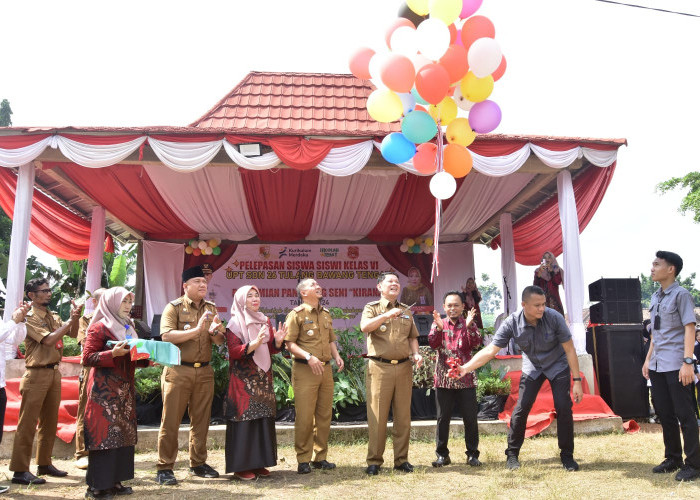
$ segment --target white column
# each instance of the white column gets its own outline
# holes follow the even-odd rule
[[[501,263],[504,307],[504,311],[508,314],[515,312],[518,308],[518,295],[514,248],[512,220],[511,214],[505,213],[500,216],[501,256]]]
[[[10,320],[12,312],[23,299],[30,228],[32,201],[35,176],[35,167],[32,162],[19,167],[19,173],[17,183],[15,199],[8,266],[7,289],[4,316],[5,321]]]
[[[101,286],[101,279],[103,266],[103,262],[105,231],[105,207],[95,206],[92,212],[90,242],[87,267],[86,286],[86,290],[92,293]],[[89,313],[93,309],[92,301],[87,300],[84,312]]]
[[[576,204],[570,171],[564,170],[557,175],[557,183],[558,201],[563,240],[565,304],[569,323],[577,353],[581,355],[586,353],[586,332],[583,323],[582,313],[584,297],[584,286],[579,236],[579,228]]]

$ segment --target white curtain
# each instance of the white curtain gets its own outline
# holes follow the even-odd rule
[[[173,169],[179,171],[193,171],[204,167],[213,159],[221,148],[223,140],[203,142],[181,142],[163,141],[149,138],[149,144],[157,156],[164,164]]]
[[[362,170],[369,160],[373,151],[373,145],[372,141],[367,141],[359,143],[331,149],[324,159],[316,167],[323,172],[335,176],[349,176]]]
[[[52,142],[53,136],[48,137],[28,146],[12,149],[6,149],[0,148],[0,166],[10,168],[19,167],[30,162],[39,156]]]
[[[105,167],[119,163],[140,147],[146,139],[146,137],[139,137],[125,143],[104,145],[94,145],[82,143],[77,141],[60,136],[56,136],[56,142],[62,154],[67,158],[73,162],[86,167],[95,168],[100,168]]]
[[[154,314],[161,314],[168,302],[176,299],[183,295],[182,282],[182,277],[184,258],[184,244],[149,241],[143,241],[145,295],[147,315],[147,323],[151,325]],[[159,331],[153,333],[159,336]]]
[[[93,292],[100,287],[101,283],[104,250],[105,220],[105,207],[97,206],[93,208],[91,221],[90,242],[87,267],[86,286],[86,290]],[[89,314],[93,309],[92,301],[86,301],[85,310]]]
[[[223,147],[230,158],[239,166],[251,170],[265,170],[273,168],[281,163],[281,161],[277,155],[273,152],[266,153],[257,157],[247,157],[243,155],[231,144],[225,140],[223,142]]]
[[[508,155],[491,157],[487,156],[483,156],[476,153],[472,152],[473,166],[474,169],[486,175],[495,176],[502,176],[512,174],[522,167],[530,155],[529,143],[518,150]]]
[[[512,218],[510,213],[504,213],[500,217],[501,253],[501,265],[503,284],[503,289],[504,311],[510,314],[518,310],[518,294],[514,248]]]
[[[457,243],[444,243],[440,244],[440,275],[435,279],[434,288],[434,295],[435,309],[442,313],[442,299],[445,293],[452,290],[460,292],[466,284],[466,280],[470,277],[474,277],[475,272],[473,246],[472,242],[461,242]]]
[[[578,218],[571,175],[569,171],[562,171],[557,176],[558,205],[562,230],[563,241],[565,301],[567,314],[576,350],[579,355],[586,353],[586,332],[583,323],[582,313],[584,297],[584,287],[583,270],[580,247]]]
[[[7,276],[5,308],[3,319],[7,321],[11,320],[12,313],[22,300],[24,296],[24,289],[31,217],[31,212],[35,175],[35,166],[30,162],[19,167],[13,216]]]

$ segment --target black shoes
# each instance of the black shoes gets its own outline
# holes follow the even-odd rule
[[[166,470],[157,470],[156,482],[161,485],[167,485],[169,486],[178,484],[172,470]]]
[[[667,458],[660,464],[654,467],[652,470],[653,473],[670,473],[675,471],[682,467],[682,463]]]
[[[467,464],[473,467],[478,467],[482,466],[482,462],[474,455],[468,455]]]
[[[689,465],[683,465],[680,471],[675,475],[675,480],[680,481],[692,481],[700,477],[700,469],[697,469]]]
[[[190,467],[190,473],[193,475],[204,478],[219,478],[219,473],[206,463],[199,466],[194,467]]]
[[[320,460],[322,461],[313,461],[312,460],[311,465],[314,469],[331,470],[336,468],[336,464],[335,463],[331,463],[325,460]]]
[[[11,488],[8,486],[0,486],[0,494],[6,493]]]
[[[114,495],[111,489],[103,490],[95,490],[90,487],[88,487],[86,492],[84,498],[89,499],[112,499]]]
[[[374,476],[378,475],[380,469],[380,465],[369,465],[366,469],[366,474],[369,475]]]
[[[133,494],[133,489],[130,487],[126,486],[126,487],[119,483],[119,486],[116,486],[111,490],[118,496],[130,495]]]
[[[445,466],[451,464],[451,460],[450,460],[449,456],[443,456],[437,455],[437,460],[433,461],[432,464],[433,467],[440,467]]]
[[[561,458],[561,462],[564,468],[568,471],[578,471],[579,469],[579,464],[574,460],[572,456],[562,456]]]
[[[15,472],[12,479],[12,483],[28,485],[32,484],[37,485],[46,483],[46,480],[38,477],[28,471],[23,472]]]
[[[518,470],[521,466],[517,456],[513,455],[508,455],[507,457],[506,464],[506,468],[510,470]]]
[[[311,473],[311,467],[309,463],[307,462],[302,462],[304,463],[299,463],[298,466],[297,473],[300,474],[306,474]]]
[[[55,477],[64,477],[68,475],[68,472],[59,470],[50,464],[46,466],[37,466],[37,475],[49,475]]]
[[[405,462],[400,465],[396,466],[394,466],[394,470],[402,471],[406,473],[411,473],[414,471],[414,467],[408,462]]]

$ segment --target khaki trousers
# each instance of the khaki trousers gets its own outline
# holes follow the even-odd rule
[[[76,422],[76,429],[75,442],[76,446],[75,459],[77,460],[83,457],[87,457],[89,452],[85,449],[84,434],[84,416],[87,399],[87,387],[88,379],[91,367],[83,367],[79,380],[79,398]]]
[[[38,427],[36,462],[39,466],[52,465],[51,457],[56,436],[58,416],[58,411],[61,399],[61,375],[58,369],[50,368],[28,368],[24,374],[20,383],[21,404],[18,423],[13,444],[12,456],[9,468],[11,471],[22,472],[29,471],[33,441]]]
[[[161,383],[163,399],[163,410],[158,439],[158,449],[159,459],[157,465],[157,470],[172,470],[177,459],[178,447],[178,432],[186,407],[190,418],[190,434],[189,445],[190,467],[195,467],[205,464],[207,457],[207,437],[211,415],[211,408],[214,391],[214,372],[210,365],[198,368],[181,365],[164,368]]]
[[[394,454],[394,465],[398,466],[407,461],[411,426],[412,366],[410,361],[394,365],[369,359],[367,367],[366,385],[368,405],[367,409],[369,441],[367,459],[367,465],[383,465],[383,454],[385,450],[388,418],[390,407],[393,412],[393,421],[392,434]]]
[[[310,367],[305,364],[294,362],[292,369],[292,385],[294,392],[296,417],[295,418],[295,448],[298,463],[311,462],[313,452],[313,461],[321,461],[327,459],[328,443],[332,413],[332,408],[334,388],[332,369],[328,362],[324,367],[324,371],[321,376],[313,374]]]

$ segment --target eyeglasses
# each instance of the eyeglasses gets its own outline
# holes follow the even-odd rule
[[[46,289],[36,290],[35,289],[34,293],[52,293],[52,290],[49,288]]]

